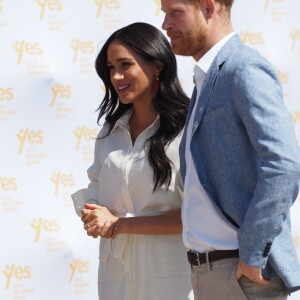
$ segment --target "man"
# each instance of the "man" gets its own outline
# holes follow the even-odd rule
[[[280,84],[270,64],[254,50],[244,46],[238,36],[234,33],[230,20],[230,11],[234,0],[161,0],[165,17],[162,27],[170,38],[173,51],[179,55],[192,56],[197,62],[194,69],[195,89],[192,98],[180,150],[182,176],[184,183],[184,198],[182,211],[183,237],[185,245],[189,248],[188,259],[192,266],[192,277],[195,299],[207,300],[230,299],[286,299],[288,294],[300,288],[300,269],[290,232],[289,209],[297,197],[300,171],[300,152],[293,130],[291,118],[284,105]]]

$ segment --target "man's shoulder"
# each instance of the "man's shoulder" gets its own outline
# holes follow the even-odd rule
[[[236,77],[236,76],[240,78],[246,76],[247,78],[249,74],[256,70],[257,71],[261,71],[266,72],[270,74],[274,74],[274,68],[269,61],[265,58],[255,49],[241,43],[238,47],[232,48],[230,52],[224,61],[222,65],[223,73],[228,79],[232,79]]]
[[[230,63],[230,65],[234,66],[239,65],[243,65],[249,63],[254,63],[269,64],[269,63],[266,58],[263,57],[259,52],[259,51],[245,44],[241,43],[239,45],[231,50],[227,58],[227,59]],[[224,49],[226,46],[225,44]]]

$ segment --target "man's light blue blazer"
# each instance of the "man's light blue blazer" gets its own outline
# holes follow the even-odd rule
[[[240,259],[251,266],[262,268],[264,277],[269,278],[282,278],[288,293],[300,289],[300,268],[290,232],[290,221],[289,210],[298,195],[300,172],[300,150],[294,133],[291,115],[285,107],[280,84],[274,71],[270,64],[254,50],[242,44],[238,35],[234,35],[221,50],[213,62],[206,76],[197,105],[190,148],[199,179],[212,200],[214,205],[224,218],[238,228],[238,238]],[[185,156],[186,128],[180,146],[181,175],[184,181],[186,171]],[[196,99],[196,91],[194,90],[187,118],[187,124]]]

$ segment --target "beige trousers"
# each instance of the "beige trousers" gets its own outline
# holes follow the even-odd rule
[[[272,280],[268,285],[257,284],[243,276],[239,281],[236,281],[235,275],[238,259],[235,258],[231,259],[226,259],[203,265],[199,267],[192,266],[192,282],[194,293],[194,299],[197,300],[265,300],[269,299],[276,300],[286,300],[288,295],[284,291],[284,286],[281,279]]]

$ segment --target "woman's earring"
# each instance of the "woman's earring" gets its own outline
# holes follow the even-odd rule
[[[157,76],[152,88],[153,93],[154,92],[157,92],[159,87],[159,76]]]

